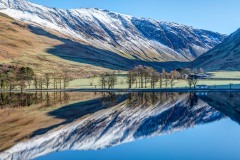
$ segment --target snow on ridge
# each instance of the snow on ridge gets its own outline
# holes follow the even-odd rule
[[[140,18],[100,9],[92,8],[89,9],[85,8],[66,10],[68,9],[62,9],[50,8],[24,0],[10,0],[8,1],[4,0],[0,5],[1,10],[0,11],[14,18],[28,23],[50,28],[65,34],[71,37],[76,38],[89,43],[90,45],[101,47],[102,49],[121,50],[133,56],[138,55],[140,59],[148,60],[149,57],[158,61],[188,61],[196,58],[195,55],[202,54],[202,52],[211,48],[222,41],[225,37],[219,34],[209,34],[213,32],[208,33],[203,30],[198,30],[191,27],[171,22],[158,21],[147,18]],[[199,46],[194,48],[200,48],[196,53],[192,53],[192,45]],[[146,59],[146,53],[154,55],[150,56]],[[7,8],[3,7],[6,2],[8,2]],[[204,44],[207,40],[208,44]],[[216,36],[211,38],[210,36]]]

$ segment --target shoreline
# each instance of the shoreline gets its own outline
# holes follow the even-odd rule
[[[202,89],[178,88],[174,88],[158,89],[160,88],[154,89],[117,89],[119,88],[113,89],[104,89],[86,88],[70,88],[66,89],[44,89],[40,90],[32,89],[26,89],[22,91],[23,93],[36,92],[240,92],[240,88],[238,89],[227,89],[221,88],[223,89],[218,88]],[[9,92],[21,93],[21,91],[19,90],[10,90],[12,91],[6,90],[0,90],[0,93]]]

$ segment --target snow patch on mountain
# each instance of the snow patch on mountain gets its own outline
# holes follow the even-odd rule
[[[18,20],[19,20],[46,28],[50,28],[65,34],[74,39],[78,39],[98,48],[113,51],[123,56],[128,55],[128,58],[138,59],[146,61],[172,61],[176,60],[181,61],[187,61],[192,60],[221,42],[226,36],[218,33],[197,29],[187,26],[169,22],[156,21],[151,19],[139,18],[99,9],[87,9],[83,8],[79,9],[69,9],[71,10],[50,8],[35,4],[25,0],[0,0],[0,11]]]

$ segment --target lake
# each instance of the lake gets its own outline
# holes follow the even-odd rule
[[[195,160],[210,159],[236,160],[240,159],[240,153],[238,149],[240,145],[240,93],[236,92],[182,93],[141,93],[126,93],[60,92],[37,92],[35,93],[0,93],[0,160],[26,160],[30,159],[43,160],[55,160],[76,159],[91,160],[95,159],[100,160],[127,160],[131,160],[186,159]]]

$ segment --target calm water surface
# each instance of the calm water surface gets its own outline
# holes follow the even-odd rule
[[[239,150],[240,142],[240,93],[116,93],[63,93],[32,93],[24,94],[4,93],[0,95],[0,160],[8,159],[19,160],[27,159],[48,160],[82,159],[87,160],[98,159],[102,160],[123,159],[136,160],[183,159],[221,159],[236,160],[240,159],[240,154]]]

